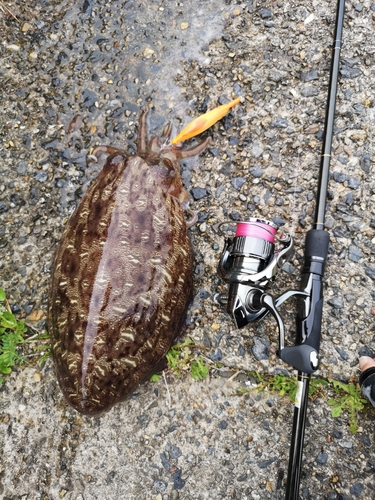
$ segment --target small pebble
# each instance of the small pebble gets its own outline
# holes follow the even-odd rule
[[[272,13],[271,9],[265,8],[264,8],[259,11],[261,12],[259,12],[262,19],[268,19],[272,18]]]
[[[342,309],[344,306],[343,298],[341,297],[336,297],[331,299],[330,299],[327,301],[329,305],[333,306],[333,308],[338,309]]]
[[[252,149],[252,155],[256,158],[258,158],[263,154],[264,150],[263,148],[258,145],[255,144]]]
[[[314,80],[318,80],[318,73],[316,69],[312,69],[304,73],[303,71],[301,74],[301,80],[304,82],[309,82]]]
[[[305,132],[307,134],[316,134],[320,129],[320,124],[316,123],[318,124],[313,124],[306,127]]]
[[[31,26],[31,24],[27,22],[26,22],[22,24],[21,30],[24,34],[25,33],[30,30]]]
[[[222,351],[219,349],[217,349],[215,353],[212,354],[208,357],[212,360],[211,361],[217,362],[215,361],[221,361],[223,356],[222,355]]]
[[[356,262],[358,262],[363,256],[363,254],[360,249],[353,245],[350,245],[349,248],[348,257],[351,261]]]
[[[168,459],[164,453],[161,453],[160,456],[161,461],[162,465],[166,471],[170,469],[170,463]]]
[[[340,446],[344,448],[351,449],[353,447],[353,443],[350,441],[341,441],[340,444]]]
[[[342,349],[336,346],[335,347],[336,351],[338,352],[342,360],[347,360],[349,359],[349,355]]]
[[[259,178],[263,175],[264,171],[263,169],[258,166],[256,166],[249,169],[249,170],[253,177],[258,178]]]
[[[341,172],[334,172],[333,175],[333,177],[336,182],[343,183],[346,179],[346,174]]]
[[[165,491],[167,489],[167,485],[168,486],[166,482],[159,480],[155,480],[153,484],[153,485],[152,489],[156,492],[160,493]]]
[[[289,122],[287,118],[278,117],[273,124],[274,127],[279,128],[287,128],[289,124]]]
[[[325,453],[321,452],[317,457],[317,459],[316,459],[318,463],[323,464],[327,463],[328,457],[329,456]]]
[[[361,494],[363,490],[364,486],[362,483],[356,483],[350,487],[350,493],[356,496],[362,495]]]
[[[7,49],[14,52],[20,50],[20,46],[15,44],[10,44],[6,46]]]
[[[28,321],[36,322],[41,320],[44,316],[44,311],[40,309],[36,309],[38,310],[33,310],[29,316],[28,317]]]
[[[236,177],[231,179],[231,182],[233,186],[236,190],[240,190],[242,186],[243,186],[246,181],[246,178],[242,177]]]
[[[169,457],[172,459],[176,459],[180,457],[182,454],[182,453],[181,449],[177,446],[168,444],[165,449],[169,453]]]
[[[355,78],[361,75],[361,70],[357,68],[350,68],[349,66],[343,65],[342,64],[340,72],[341,76],[341,77],[351,79]]]
[[[269,348],[270,344],[268,340],[264,338],[258,337],[254,337],[253,341],[254,343],[252,349],[252,351],[254,356],[258,361],[268,359],[269,357]]]
[[[361,183],[360,184],[360,180],[353,177],[348,177],[347,180],[348,187],[352,189],[358,189]]]
[[[183,488],[185,485],[185,481],[181,478],[182,472],[181,470],[177,470],[173,475],[173,487],[175,490],[179,490]]]
[[[365,434],[362,438],[362,443],[366,446],[371,446],[371,442],[370,438],[366,435]]]
[[[365,274],[372,279],[375,280],[375,268],[371,267],[367,267],[366,269],[365,267]]]
[[[265,460],[258,462],[258,464],[259,468],[263,469],[267,467],[277,460],[278,459],[277,457],[273,457],[273,458]]]
[[[149,58],[153,56],[155,52],[154,51],[154,50],[148,47],[146,47],[143,52],[143,55],[147,58]]]
[[[206,189],[197,187],[199,188],[194,188],[191,190],[193,197],[195,200],[199,200],[205,197],[208,193]]]

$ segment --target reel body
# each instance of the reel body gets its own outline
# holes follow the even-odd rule
[[[232,316],[237,327],[242,328],[254,321],[261,319],[270,312],[277,322],[279,333],[279,345],[278,354],[281,359],[300,371],[309,374],[318,369],[318,356],[320,337],[320,325],[322,313],[322,287],[321,280],[324,269],[325,258],[328,249],[329,235],[324,231],[310,230],[307,234],[305,254],[305,264],[302,275],[301,290],[289,290],[275,299],[267,291],[267,287],[275,278],[281,268],[293,255],[293,238],[286,234],[276,237],[277,226],[271,222],[263,219],[251,218],[237,224],[234,238],[226,238],[218,267],[218,274],[229,286],[227,294],[216,294],[215,299]],[[285,332],[283,320],[277,308],[291,296],[297,296],[299,300],[297,319],[297,345],[285,347]]]
[[[220,294],[216,296],[217,302],[226,307],[228,313],[232,316],[238,328],[242,328],[251,322],[262,317],[268,312],[266,308],[258,306],[256,298],[260,293],[264,292],[268,285],[275,277],[283,265],[293,254],[293,239],[287,235],[282,235],[279,240],[282,247],[280,251],[275,252],[275,238],[278,226],[269,221],[250,217],[247,221],[238,223],[234,237],[226,239],[224,248],[218,266],[218,275],[230,285],[228,295]]]

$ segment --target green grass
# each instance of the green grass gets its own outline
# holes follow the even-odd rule
[[[197,348],[201,348],[201,346],[197,346],[192,340],[186,340],[183,342],[172,346],[166,354],[167,366],[175,375],[179,376],[183,373],[189,373],[194,380],[202,380],[209,376],[209,366],[207,366],[206,361],[204,357],[198,357],[194,354],[193,350]],[[160,379],[159,374],[153,374],[150,379],[152,382],[156,382]]]
[[[33,345],[32,349],[33,353],[26,357],[24,352],[26,343],[30,345],[33,341],[49,339],[46,333],[39,334],[27,338],[26,334],[28,330],[24,319],[18,320],[12,313],[4,290],[0,288],[0,384],[4,382],[4,376],[9,374],[14,367],[25,364],[27,357],[37,357],[42,363],[50,353],[50,345]]]
[[[354,434],[358,429],[359,425],[358,416],[359,412],[370,408],[370,403],[363,396],[359,384],[351,382],[346,383],[331,379],[324,379],[311,377],[310,381],[309,390],[309,398],[313,399],[321,397],[328,398],[327,404],[331,407],[331,414],[334,419],[345,413],[349,414],[348,415],[349,430]],[[255,372],[250,372],[256,381],[256,386],[252,388],[238,388],[237,393],[242,394],[252,391],[260,392],[266,390],[276,393],[280,396],[288,396],[294,402],[297,388],[297,378],[287,376],[282,374],[274,375],[266,375]]]
[[[354,434],[358,428],[358,412],[363,410],[369,403],[363,396],[360,388],[358,384],[353,382],[345,383],[331,379],[328,380],[332,386],[334,394],[332,398],[327,401],[328,405],[332,407],[331,413],[333,417],[339,417],[344,411],[348,412],[349,429]]]
[[[180,375],[183,372],[189,372],[194,380],[201,380],[205,378],[209,375],[209,368],[206,364],[205,358],[201,357],[197,358],[193,353],[193,349],[197,347],[192,340],[187,340],[180,344],[177,344],[171,347],[166,356],[168,366],[176,375]]]
[[[183,373],[189,373],[194,380],[202,380],[209,376],[209,366],[207,366],[206,361],[203,357],[196,357],[192,351],[196,346],[192,340],[186,340],[185,342],[172,346],[166,355],[167,365],[170,370],[176,375],[179,376]],[[153,374],[150,379],[153,382],[157,382],[160,378],[159,374]]]
[[[254,371],[249,374],[255,378],[257,385],[253,388],[241,388],[237,389],[237,393],[246,393],[253,390],[260,392],[266,389],[271,392],[278,393],[279,397],[288,396],[294,403],[297,389],[297,378],[287,376],[283,374],[272,375],[268,374],[261,374]],[[312,398],[322,395],[324,388],[330,384],[327,380],[318,378],[311,378],[309,389],[309,397]]]
[[[353,433],[357,432],[359,425],[358,416],[360,412],[370,408],[370,403],[363,397],[359,383],[350,382],[346,383],[335,380],[311,377],[309,385],[309,399],[323,398],[331,408],[331,417],[336,418],[344,414],[348,415],[349,430]],[[184,373],[189,373],[194,380],[202,380],[209,376],[209,367],[204,357],[197,357],[193,352],[195,348],[201,348],[191,340],[187,340],[182,343],[172,346],[166,356],[169,369],[178,376]],[[256,385],[251,388],[238,388],[236,392],[240,395],[252,391],[261,392],[265,390],[277,394],[281,397],[287,397],[294,403],[297,389],[297,378],[279,374],[275,375],[263,374],[254,371],[249,373],[255,379]],[[154,375],[150,380],[155,381],[159,380],[159,375]]]
[[[24,320],[17,320],[15,316],[12,313],[6,298],[4,290],[0,288],[0,373],[4,375],[9,374],[14,366],[22,364],[24,360],[20,347],[25,343],[25,334],[27,330]],[[0,384],[4,381],[4,377],[0,374]]]

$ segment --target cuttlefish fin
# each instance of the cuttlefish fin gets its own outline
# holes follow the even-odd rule
[[[226,104],[220,106],[198,117],[192,121],[171,141],[174,145],[191,138],[203,132],[209,128],[214,124],[225,116],[231,109],[241,101],[241,97],[239,97]]]

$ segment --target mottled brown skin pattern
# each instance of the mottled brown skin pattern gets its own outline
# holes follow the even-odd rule
[[[193,253],[182,206],[186,205],[187,195],[183,188],[177,160],[200,153],[209,143],[209,139],[192,150],[186,150],[173,146],[160,147],[160,139],[154,138],[147,144],[146,113],[141,116],[138,156],[128,157],[125,152],[109,148],[97,148],[97,152],[107,151],[112,153],[96,180],[85,194],[69,222],[56,251],[53,265],[50,290],[48,320],[52,341],[52,352],[58,381],[66,400],[73,408],[86,415],[98,415],[129,396],[139,384],[147,378],[163,358],[174,340],[183,334],[185,324],[186,312],[192,297],[192,279]],[[163,141],[169,140],[170,126],[164,132]]]

